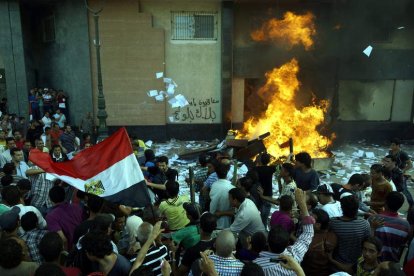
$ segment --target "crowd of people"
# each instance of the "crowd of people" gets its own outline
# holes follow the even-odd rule
[[[43,89],[33,89],[30,96],[33,119],[27,124],[3,112],[0,125],[1,202],[0,207],[0,275],[225,275],[390,275],[414,275],[414,244],[411,240],[414,223],[413,199],[407,187],[410,180],[407,172],[412,166],[409,155],[401,150],[399,139],[392,140],[390,151],[379,164],[373,164],[367,174],[353,174],[347,183],[321,183],[318,173],[312,168],[312,157],[306,152],[297,153],[281,164],[272,164],[271,156],[264,152],[253,162],[247,162],[248,172],[238,179],[235,163],[226,151],[200,155],[194,176],[185,181],[194,186],[198,203],[190,201],[190,195],[180,192],[177,170],[170,167],[168,156],[156,156],[151,149],[146,149],[143,158],[139,159],[153,203],[145,208],[115,204],[97,196],[78,191],[51,176],[28,160],[30,151],[35,148],[43,152],[48,152],[54,162],[65,162],[85,148],[92,146],[93,120],[83,126],[83,136],[78,139],[68,122],[60,119],[66,111],[49,107],[41,109],[39,103],[50,91]],[[409,210],[402,210],[406,199]],[[140,148],[132,139],[133,147]],[[407,212],[407,219],[400,215]],[[53,112],[59,116],[49,116]]]

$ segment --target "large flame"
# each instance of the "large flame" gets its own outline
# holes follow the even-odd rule
[[[259,89],[258,94],[264,101],[268,103],[267,109],[263,115],[259,118],[251,118],[244,124],[243,129],[236,138],[245,138],[252,139],[269,131],[271,135],[264,140],[268,152],[275,157],[282,156],[287,156],[289,153],[289,148],[281,148],[280,144],[286,144],[289,138],[293,138],[294,148],[295,153],[306,151],[313,157],[324,157],[328,156],[326,149],[331,143],[331,139],[318,133],[317,127],[324,123],[324,119],[329,103],[327,100],[321,100],[318,105],[314,99],[312,105],[299,109],[295,105],[295,94],[299,91],[300,83],[297,77],[299,70],[299,66],[296,59],[292,59],[291,61],[266,73],[266,83]]]
[[[297,15],[291,12],[285,12],[283,19],[280,20],[273,18],[264,23],[261,28],[251,33],[251,38],[256,41],[271,41],[286,42],[289,46],[294,46],[298,44],[303,44],[303,45],[307,51],[312,47],[313,43],[312,36],[316,35],[316,31],[314,22],[314,15],[309,12],[303,15]]]

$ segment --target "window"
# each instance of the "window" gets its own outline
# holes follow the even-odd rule
[[[172,12],[171,26],[172,34],[172,40],[217,40],[217,12]]]
[[[43,42],[51,42],[55,41],[55,27],[54,14],[43,19]]]

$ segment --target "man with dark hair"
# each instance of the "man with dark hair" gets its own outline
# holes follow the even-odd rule
[[[95,218],[100,212],[104,203],[104,199],[98,196],[91,194],[87,194],[87,206],[89,213],[89,217],[85,220],[79,225],[75,228],[73,238],[73,244],[76,244],[81,236],[85,235],[89,230]]]
[[[291,217],[292,210],[294,203],[292,199],[289,195],[285,195],[280,198],[279,203],[280,203],[279,210],[279,211],[274,211],[271,217],[270,224],[271,227],[275,227],[277,225],[281,226],[284,229],[289,233],[291,233],[294,229],[294,223]]]
[[[159,207],[161,214],[165,216],[167,219],[170,230],[175,231],[183,228],[190,222],[186,215],[186,213],[183,207],[183,204],[190,201],[188,196],[186,195],[179,196],[179,186],[178,182],[174,181],[168,181],[165,185],[168,199],[162,201]]]
[[[0,241],[0,275],[34,275],[35,271],[39,265],[32,262],[23,261],[24,257],[24,251],[22,247],[15,238],[9,238],[8,239],[4,239]]]
[[[215,171],[218,177],[217,181],[213,183],[209,194],[211,199],[210,206],[210,213],[214,214],[218,216],[217,227],[219,229],[225,229],[230,227],[231,223],[231,218],[232,214],[231,209],[228,193],[234,186],[226,178],[229,167],[223,163],[219,163],[216,168]]]
[[[372,188],[371,201],[369,204],[374,211],[378,213],[382,212],[385,205],[385,200],[387,196],[392,190],[390,183],[384,178],[383,172],[384,168],[381,164],[373,164],[370,169],[370,173],[372,180]]]
[[[268,234],[268,243],[270,251],[264,251],[260,253],[258,258],[252,262],[259,264],[263,269],[266,275],[296,275],[294,271],[284,268],[277,260],[282,255],[287,255],[291,256],[300,263],[308,249],[312,239],[314,232],[312,224],[314,223],[314,218],[310,216],[307,209],[305,192],[300,189],[296,189],[295,194],[296,202],[301,213],[302,217],[303,232],[298,238],[293,245],[289,246],[290,235],[286,230],[279,226],[273,227]]]
[[[213,232],[216,228],[217,224],[217,219],[215,215],[208,213],[204,213],[200,219],[200,241],[195,245],[187,249],[184,254],[179,267],[174,275],[183,276],[188,274],[195,261],[201,257],[199,252],[203,252],[208,249],[213,249],[215,240],[211,237]]]
[[[265,232],[265,229],[261,219],[260,213],[253,201],[247,198],[245,192],[240,188],[233,188],[228,192],[229,196],[229,200],[232,207],[236,209],[235,217],[233,222],[230,226],[230,230],[235,234],[238,234],[240,239],[243,241],[257,232]]]
[[[342,264],[347,265],[355,264],[362,253],[362,241],[370,235],[370,228],[369,224],[366,220],[357,218],[358,210],[358,199],[353,195],[352,195],[342,197],[340,201],[343,214],[343,217],[331,218],[330,225],[331,229],[336,235],[338,239],[338,245],[333,254],[333,260]]]
[[[326,276],[331,274],[331,265],[328,256],[328,254],[332,252],[336,246],[337,242],[337,238],[335,234],[329,231],[329,227],[330,219],[328,213],[321,209],[315,209],[312,214],[316,221],[314,225],[314,229],[315,233],[311,243],[302,263],[302,266],[305,272],[305,274],[310,276],[315,275]]]
[[[165,191],[167,186],[165,185],[167,181],[177,181],[178,177],[178,173],[176,170],[169,168],[169,161],[167,156],[161,156],[156,159],[156,167],[149,167],[148,172],[153,175],[152,182],[147,182],[147,185],[152,188],[152,191],[156,194],[158,198],[157,202],[161,202],[163,200],[168,198],[168,197]]]
[[[69,160],[67,155],[63,152],[62,147],[59,145],[53,145],[51,150],[50,155],[51,157],[53,162],[58,162],[56,163],[64,162],[68,160]]]
[[[107,235],[103,234],[93,233],[87,233],[82,240],[82,248],[84,248],[87,256],[90,261],[95,262],[98,266],[98,270],[106,275],[110,276],[125,275],[129,275],[131,268],[131,263],[123,256],[114,252],[112,246],[110,239]]]
[[[312,159],[310,155],[306,152],[302,152],[295,155],[295,168],[294,179],[296,183],[297,187],[305,191],[314,190],[319,186],[320,182],[319,177],[316,171],[311,168]]]
[[[398,192],[402,192],[405,196],[409,205],[409,209],[414,203],[414,201],[412,196],[407,187],[406,180],[404,177],[402,170],[397,166],[397,162],[395,156],[391,155],[388,155],[383,158],[382,162],[384,167],[384,171],[388,172],[390,179],[389,181],[392,181],[395,185]]]
[[[59,186],[55,186],[49,190],[49,196],[54,205],[51,211],[47,214],[46,219],[49,231],[57,232],[64,242],[65,248],[71,250],[73,243],[73,236],[76,226],[82,222],[82,209],[77,205],[73,205],[65,202],[65,189]]]
[[[43,261],[39,253],[39,246],[40,242],[43,237],[47,232],[46,230],[39,229],[38,224],[38,219],[35,213],[31,211],[25,213],[21,218],[21,226],[25,232],[22,238],[26,243],[28,247],[30,256],[33,261],[39,264]]]
[[[63,242],[60,236],[55,232],[47,232],[40,241],[38,249],[40,254],[43,258],[44,262],[48,264],[53,264],[60,265],[59,261],[60,261],[61,254],[63,251]],[[68,275],[80,275],[81,271],[75,267],[61,267],[64,272]]]
[[[70,125],[66,125],[62,134],[59,138],[60,142],[60,144],[62,147],[63,151],[67,154],[69,154],[75,151],[77,147],[76,141],[76,137]]]
[[[342,185],[335,183],[331,184],[331,187],[334,193],[334,199],[339,201],[344,194],[348,195],[351,194],[356,194],[360,189],[361,191],[364,182],[363,178],[361,174],[356,173],[352,175],[349,179],[347,184]]]
[[[412,168],[412,162],[410,158],[407,153],[401,150],[401,141],[397,138],[392,138],[389,153],[391,155],[393,155],[396,161],[396,164],[402,171],[404,173],[410,169]]]
[[[27,178],[26,173],[29,167],[25,161],[24,160],[23,150],[16,148],[12,148],[10,151],[11,156],[12,158],[12,162],[14,163],[16,170],[16,175],[21,178]],[[17,181],[20,180],[19,178]]]
[[[258,176],[260,185],[263,190],[263,196],[271,198],[273,194],[272,185],[273,174],[276,172],[276,166],[273,165],[271,166],[268,165],[270,161],[270,155],[267,153],[262,153],[257,160],[258,162],[257,166],[252,169],[256,171]],[[263,202],[261,209],[261,216],[263,224],[267,226],[268,217],[269,217],[271,206],[270,202]]]
[[[183,228],[171,234],[172,240],[182,248],[186,249],[195,245],[200,241],[199,226],[200,209],[198,205],[194,203],[188,202],[184,202],[183,207],[186,213],[186,215],[190,222]]]
[[[0,167],[3,168],[3,166],[7,163],[13,162],[12,161],[12,157],[10,151],[11,149],[16,148],[16,146],[15,139],[12,137],[7,137],[6,140],[6,147],[7,149],[0,154]]]
[[[385,211],[378,215],[369,218],[369,221],[373,227],[377,227],[373,224],[378,220],[383,221],[383,225],[373,229],[375,236],[381,240],[384,246],[381,252],[381,261],[390,261],[399,262],[402,251],[404,246],[407,242],[410,235],[410,225],[407,220],[400,217],[398,211],[404,203],[404,198],[402,194],[395,191],[396,192],[391,192],[387,195],[385,203]]]

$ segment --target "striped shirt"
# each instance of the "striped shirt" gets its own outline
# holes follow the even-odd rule
[[[154,245],[149,248],[149,249],[146,255],[142,264],[142,266],[147,266],[152,269],[154,275],[158,275],[160,276],[162,275],[161,270],[161,265],[164,258],[168,260],[169,260],[168,251],[167,247],[165,245],[159,246]],[[129,260],[133,263],[134,262],[136,258]]]
[[[407,243],[410,230],[410,225],[408,221],[398,216],[398,213],[388,212],[384,212],[379,215],[374,216],[374,218],[381,218],[385,221],[383,227],[380,227],[375,230],[375,236],[381,240],[383,244],[381,255],[381,261],[388,261],[399,262],[402,248]],[[373,216],[369,219],[372,220]]]
[[[280,275],[281,276],[293,276],[297,274],[293,271],[283,267],[277,262],[272,262],[271,259],[277,259],[281,255],[289,255],[293,257],[298,263],[302,262],[304,256],[308,250],[310,244],[312,240],[314,233],[313,225],[314,221],[313,217],[309,216],[302,219],[303,225],[303,231],[296,241],[293,245],[289,246],[280,254],[278,254],[266,251],[262,251],[259,255],[259,257],[253,261],[255,263],[261,266],[266,276]]]
[[[210,255],[209,258],[213,261],[215,268],[215,269],[220,276],[236,276],[240,275],[244,265],[240,260],[236,259],[233,257],[228,257],[226,258],[215,255]]]
[[[361,219],[345,220],[340,217],[336,218],[332,218],[330,222],[330,226],[333,232],[337,235],[338,241],[337,246],[334,252],[334,259],[341,263],[348,264],[355,264],[360,256],[362,255],[362,241],[370,235],[370,226],[367,220]]]

